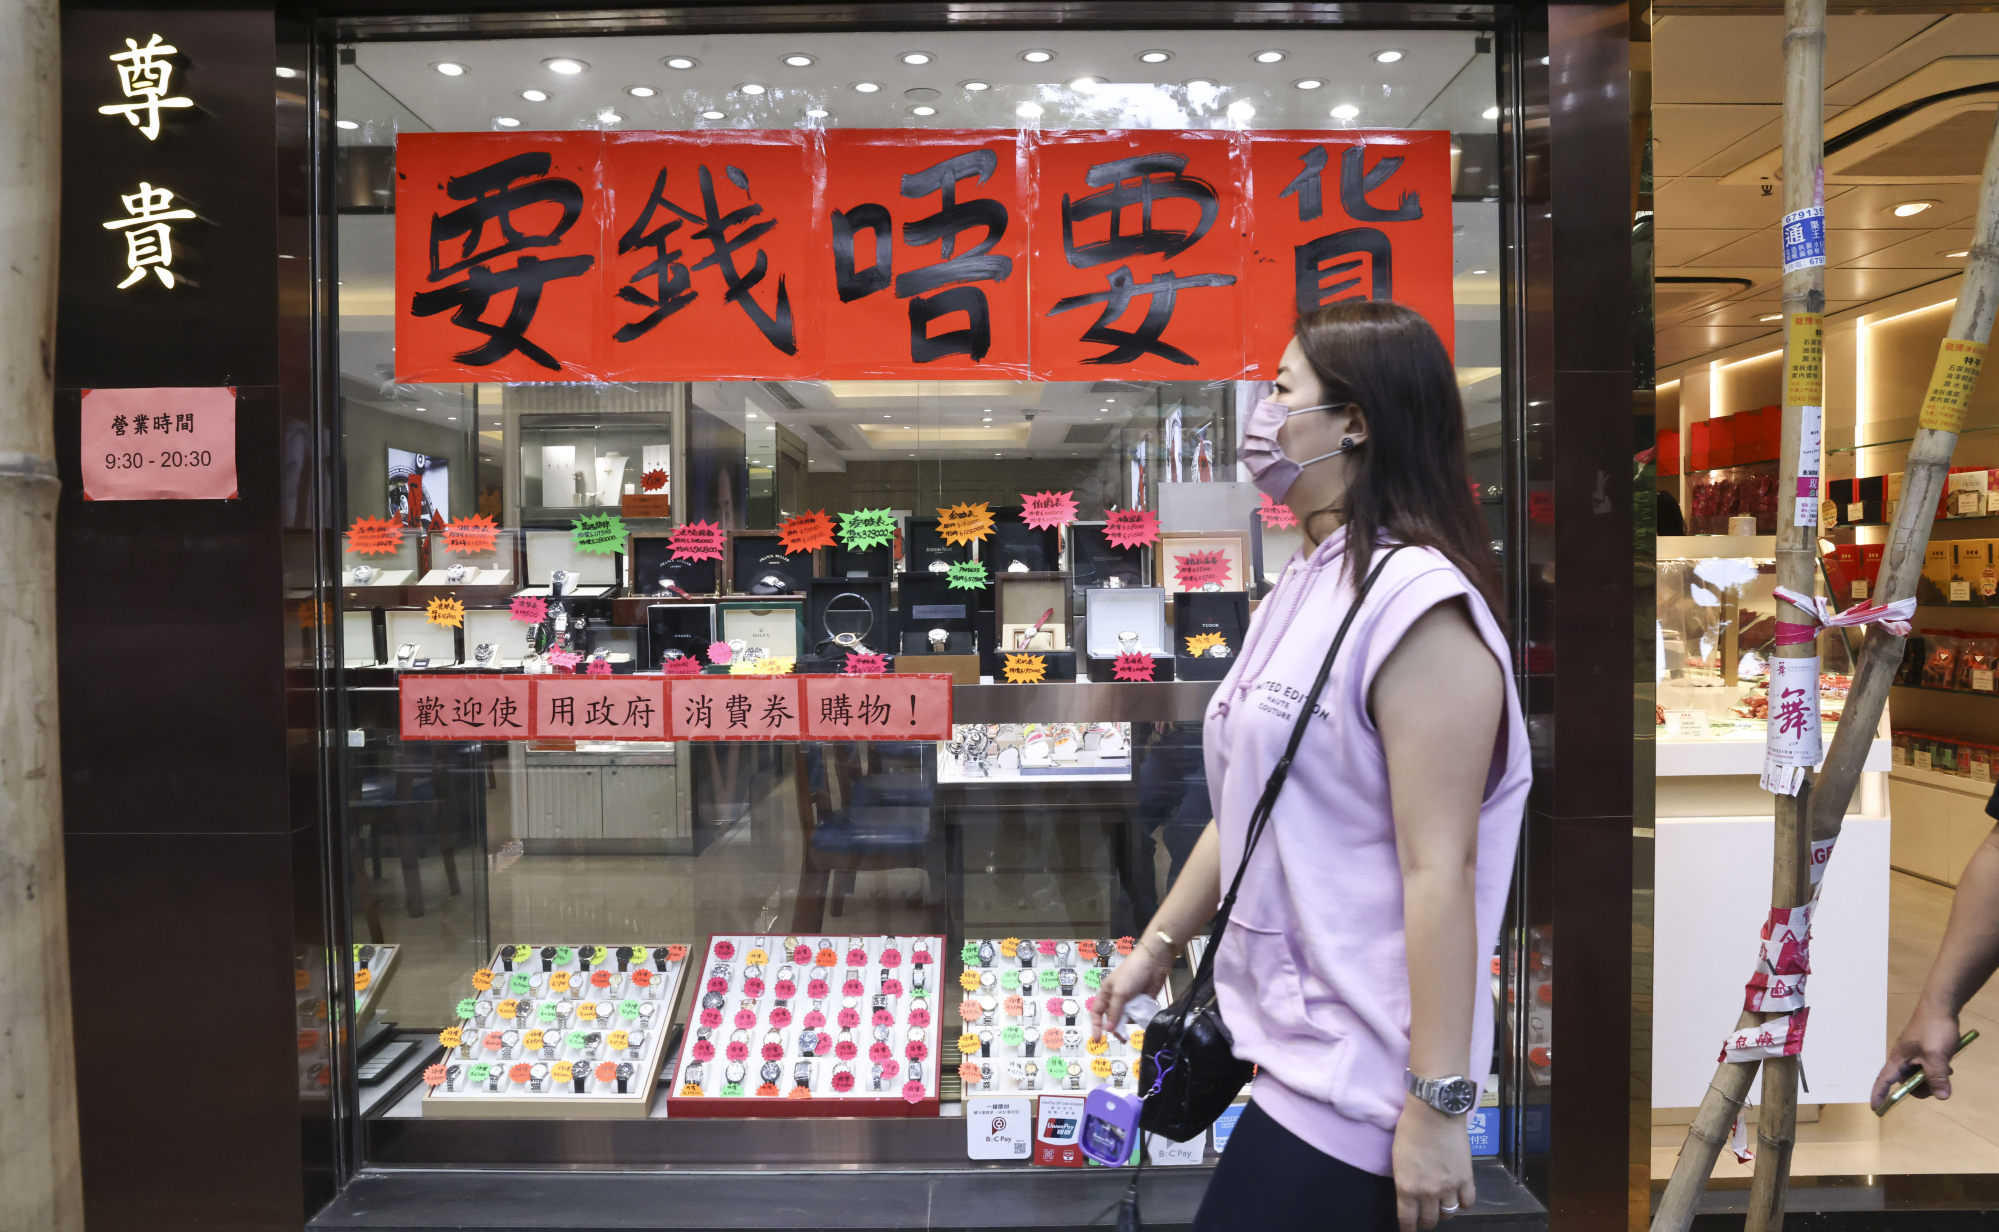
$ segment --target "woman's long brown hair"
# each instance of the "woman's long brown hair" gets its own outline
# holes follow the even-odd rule
[[[1346,566],[1356,586],[1384,532],[1391,541],[1437,549],[1473,583],[1503,630],[1506,624],[1498,574],[1489,545],[1490,536],[1472,494],[1462,405],[1453,365],[1435,331],[1417,311],[1392,301],[1356,300],[1327,305],[1299,318],[1295,336],[1322,386],[1324,403],[1359,405],[1365,417],[1368,437],[1350,455],[1344,506],[1315,511],[1306,520],[1307,531],[1318,517],[1337,513],[1345,518],[1348,543]]]

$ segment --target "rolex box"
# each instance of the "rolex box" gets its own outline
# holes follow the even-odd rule
[[[718,605],[719,640],[732,645],[739,640],[747,647],[760,647],[771,658],[798,659],[805,651],[804,601],[794,598],[775,597],[767,600],[724,602]]]
[[[1165,590],[1156,586],[1126,589],[1094,588],[1085,593],[1084,632],[1088,679],[1098,682],[1113,682],[1122,633],[1135,633],[1138,651],[1152,657],[1154,681],[1169,681],[1175,678],[1175,658],[1168,636]]]
[[[1218,680],[1227,674],[1241,648],[1249,617],[1248,594],[1242,591],[1192,592],[1174,595],[1173,609],[1176,674],[1180,680]],[[1221,657],[1216,657],[1213,646],[1227,647]]]

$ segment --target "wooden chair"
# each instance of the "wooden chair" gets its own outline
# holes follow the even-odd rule
[[[941,928],[945,915],[946,865],[942,830],[933,817],[933,786],[923,773],[855,773],[865,756],[870,766],[879,767],[879,751],[872,746],[800,743],[794,757],[798,815],[802,836],[800,871],[792,928],[802,934],[822,931],[830,898],[833,915],[841,914],[858,872],[916,868],[926,872],[925,906],[935,928]]]

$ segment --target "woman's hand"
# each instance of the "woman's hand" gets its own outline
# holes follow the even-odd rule
[[[1155,995],[1163,985],[1171,964],[1162,960],[1152,944],[1142,941],[1103,980],[1097,993],[1088,1004],[1093,1040],[1102,1038],[1107,1030],[1115,1032],[1127,1003],[1139,995]]]
[[[1406,1101],[1393,1141],[1392,1166],[1401,1232],[1435,1228],[1440,1219],[1470,1209],[1475,1199],[1468,1128],[1464,1117],[1447,1115],[1412,1097]]]

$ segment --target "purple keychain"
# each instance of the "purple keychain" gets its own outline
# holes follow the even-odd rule
[[[1137,1136],[1142,1104],[1140,1100],[1100,1086],[1089,1093],[1086,1099],[1079,1143],[1084,1154],[1098,1163],[1110,1167],[1120,1167],[1131,1159]]]

